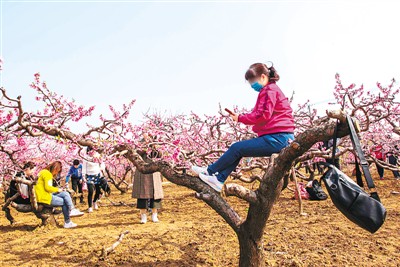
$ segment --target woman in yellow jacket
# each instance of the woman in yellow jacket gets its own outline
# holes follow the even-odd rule
[[[74,223],[70,220],[70,217],[80,216],[84,214],[74,207],[70,194],[62,189],[53,186],[53,178],[60,174],[62,170],[62,163],[59,161],[55,161],[39,172],[38,177],[37,183],[34,188],[35,193],[38,203],[41,203],[56,207],[57,206],[62,206],[62,210],[64,217],[64,228],[73,228],[78,225]]]

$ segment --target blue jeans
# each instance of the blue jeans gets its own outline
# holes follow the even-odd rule
[[[224,182],[230,174],[236,168],[240,161],[242,157],[263,157],[270,156],[274,153],[278,153],[284,148],[289,145],[289,139],[294,140],[294,135],[291,133],[279,133],[275,134],[264,135],[260,137],[248,140],[241,141],[237,142],[230,146],[228,150],[214,163],[208,166],[207,170],[209,174],[216,174],[216,176],[220,182]]]
[[[69,193],[64,191],[63,192],[52,194],[51,204],[49,205],[59,207],[57,206],[62,206],[62,210],[64,217],[64,221],[65,223],[69,223],[70,221],[70,212],[74,207],[72,200]]]

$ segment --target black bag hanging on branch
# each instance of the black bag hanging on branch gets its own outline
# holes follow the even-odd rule
[[[386,216],[386,209],[382,204],[376,191],[369,193],[366,192],[360,187],[363,186],[362,182],[361,171],[359,170],[360,164],[369,189],[375,188],[371,175],[369,171],[369,166],[362,151],[360,143],[354,127],[353,121],[349,115],[347,115],[347,122],[350,129],[350,135],[356,157],[355,158],[357,173],[357,183],[356,183],[333,165],[326,163],[320,163],[329,168],[322,177],[330,197],[335,206],[350,220],[364,229],[372,233],[376,232],[384,223]],[[334,144],[332,154],[333,154],[332,159],[336,158],[335,157],[337,130],[338,122],[335,129]]]

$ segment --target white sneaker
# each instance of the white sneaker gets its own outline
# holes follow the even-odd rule
[[[80,211],[78,211],[80,210],[75,208],[71,210],[70,213],[70,217],[78,217],[84,215],[84,213]]]
[[[77,227],[77,224],[76,224],[71,221],[68,223],[64,223],[64,228],[73,228]]]
[[[157,213],[153,213],[152,216],[152,220],[154,223],[158,223],[159,221],[157,214],[158,215]]]
[[[92,213],[93,212],[93,208],[89,207],[91,208],[88,208],[88,213]]]
[[[147,222],[147,214],[141,214],[141,223],[144,224]]]
[[[199,176],[200,179],[207,184],[212,187],[212,188],[218,192],[221,192],[222,188],[224,183],[220,182],[215,175],[206,175],[202,173],[200,173]]]
[[[98,205],[95,201],[93,204],[94,209],[97,210],[99,209]]]
[[[193,165],[192,168],[191,166],[192,171],[196,173],[196,175],[200,175],[202,173],[206,175],[209,175],[207,171],[207,167],[201,167]]]

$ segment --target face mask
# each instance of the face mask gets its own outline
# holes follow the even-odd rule
[[[252,83],[251,86],[256,92],[260,92],[260,91],[263,87],[263,85],[262,85],[258,82],[254,82],[256,83]]]

